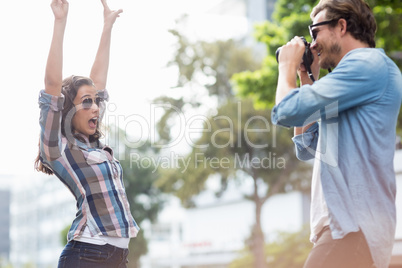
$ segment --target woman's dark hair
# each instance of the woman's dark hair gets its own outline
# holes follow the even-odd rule
[[[67,116],[70,112],[75,106],[73,102],[77,94],[80,87],[84,85],[94,86],[93,81],[89,78],[81,76],[75,76],[73,75],[63,80],[62,87],[62,93],[65,97],[64,105],[62,113],[61,130],[63,136],[67,136],[66,129],[66,120]],[[94,142],[98,140],[102,135],[99,129],[99,123],[94,134],[89,136],[89,142]],[[75,133],[73,126],[69,121],[69,125],[71,126],[70,133]],[[83,139],[79,136],[75,136],[79,141]]]
[[[347,31],[351,33],[354,38],[368,44],[370,47],[375,48],[375,35],[377,28],[376,23],[373,12],[368,5],[364,0],[321,0],[314,8],[310,14],[312,21],[316,15],[321,11],[326,10],[326,20],[335,20],[335,24],[341,17],[347,21]]]
[[[80,87],[84,85],[94,86],[93,81],[89,78],[82,76],[76,76],[72,75],[72,76],[65,78],[62,83],[62,88],[61,92],[65,98],[62,113],[61,128],[61,132],[64,137],[70,133],[72,133],[75,138],[81,141],[83,141],[81,136],[75,134],[74,128],[69,119],[66,125],[66,118],[71,115],[70,111],[74,113],[75,106],[73,102],[77,94]],[[54,172],[48,167],[43,164],[40,155],[40,141],[39,144],[39,151],[35,161],[35,169],[50,175]],[[94,134],[89,136],[89,143],[97,142],[102,136],[100,129],[100,124],[97,124],[96,130]],[[66,129],[69,125],[71,129]]]

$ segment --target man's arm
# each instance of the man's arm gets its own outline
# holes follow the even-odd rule
[[[313,84],[313,81],[309,77],[307,71],[302,62],[302,57],[305,50],[305,45],[303,41],[299,37],[295,37],[282,48],[279,57],[279,73],[277,89],[276,94],[276,105],[278,105],[289,92],[293,89],[297,87],[296,74],[298,74],[300,81],[300,86],[307,84]],[[318,57],[317,53],[313,50],[314,61],[311,67],[314,77],[318,79],[319,70],[318,61]],[[314,124],[314,122],[306,126],[300,127],[294,127],[294,136],[304,133],[310,126]]]
[[[124,11],[120,9],[116,11],[110,9],[107,4],[105,0],[100,0],[104,8],[104,22],[103,29],[97,53],[91,70],[90,77],[93,81],[95,85],[96,89],[101,90],[106,88],[107,76],[108,72],[110,55],[111,39],[111,34],[113,26],[119,14]]]
[[[296,78],[297,71],[302,61],[302,57],[305,50],[305,46],[303,41],[298,37],[294,37],[292,40],[282,47],[278,58],[279,64],[278,68],[279,72],[277,88],[276,93],[276,105],[278,105],[287,94],[293,89],[297,87],[297,83]]]

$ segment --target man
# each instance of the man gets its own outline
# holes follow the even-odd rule
[[[299,37],[295,37],[281,49],[279,57],[279,73],[276,97],[276,105],[272,112],[272,121],[276,124],[288,127],[295,127],[295,136],[296,152],[299,159],[304,160],[315,158],[312,183],[311,226],[311,239],[315,244],[304,267],[341,268],[375,267],[380,268],[388,267],[391,255],[396,224],[395,199],[396,187],[393,163],[395,147],[395,128],[402,97],[402,79],[400,70],[385,54],[382,49],[376,49],[374,40],[376,25],[372,11],[363,0],[321,0],[311,13],[313,24],[309,26],[312,39],[311,49],[314,55],[312,70],[314,77],[318,78],[319,68],[335,68],[332,72],[314,83],[309,79],[305,67],[300,63],[306,46]],[[297,89],[296,80],[297,72],[301,82],[301,87]]]

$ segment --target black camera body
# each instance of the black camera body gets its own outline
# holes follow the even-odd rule
[[[306,67],[307,71],[309,74],[310,78],[314,81],[314,79],[311,72],[311,64],[313,63],[314,59],[314,57],[310,49],[310,45],[303,36],[299,37],[302,39],[305,45],[305,51],[302,58],[304,66]],[[279,55],[281,48],[281,47],[276,50],[276,59],[278,63],[279,61]]]

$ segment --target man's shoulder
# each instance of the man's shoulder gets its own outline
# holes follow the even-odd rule
[[[353,69],[369,73],[373,72],[377,73],[382,71],[386,71],[387,61],[387,57],[382,49],[372,48],[359,48],[351,51],[346,54],[342,60],[340,64],[347,68],[353,68]]]
[[[373,62],[383,62],[387,56],[386,55],[383,49],[377,48],[359,48],[351,50],[344,57],[345,60],[358,60],[358,62],[368,62],[366,61]]]

